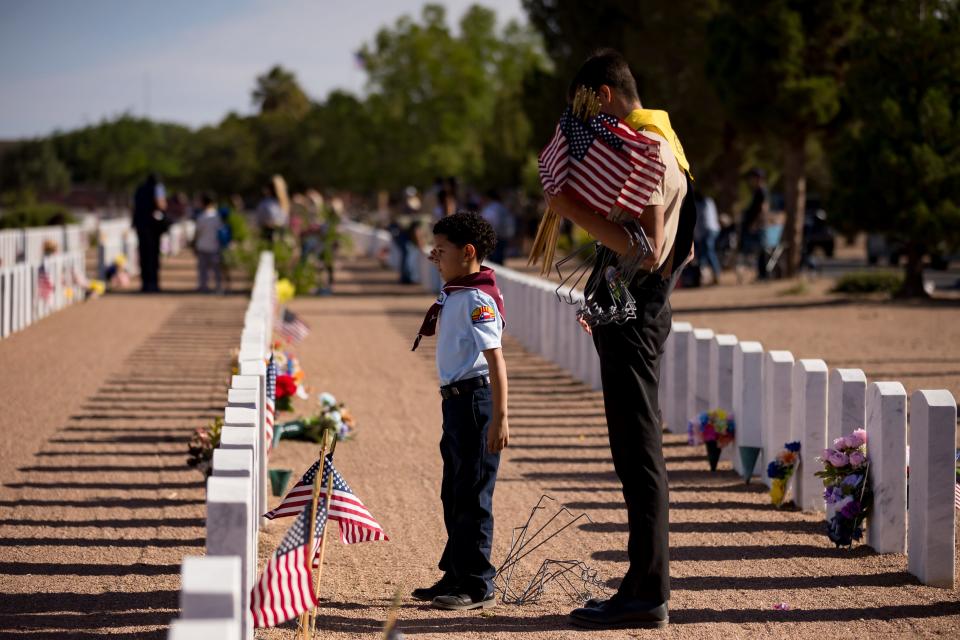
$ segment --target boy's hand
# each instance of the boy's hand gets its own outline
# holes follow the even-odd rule
[[[488,431],[487,444],[487,450],[491,453],[498,453],[507,447],[509,438],[509,430],[507,418],[505,417],[499,419],[495,417],[492,421]]]

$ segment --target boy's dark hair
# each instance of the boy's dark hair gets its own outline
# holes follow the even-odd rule
[[[201,204],[204,208],[211,206],[215,203],[215,199],[212,193],[206,192],[202,193],[200,198]]]
[[[629,100],[639,100],[639,96],[636,81],[624,56],[612,48],[602,48],[593,51],[582,64],[572,80],[568,88],[568,101],[572,101],[578,87],[585,86],[598,92],[600,85],[607,85],[624,95]]]
[[[433,235],[445,235],[449,241],[460,248],[470,243],[475,247],[478,261],[482,261],[492,252],[496,244],[496,234],[492,226],[481,216],[477,212],[459,211],[454,214],[440,219],[433,227]]]

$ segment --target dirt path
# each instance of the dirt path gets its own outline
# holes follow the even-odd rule
[[[246,300],[245,296],[209,297],[173,293],[154,296],[120,293],[66,309],[0,343],[0,361],[3,365],[0,405],[3,409],[0,449],[4,462],[0,473],[0,636],[35,638],[165,638],[168,621],[177,615],[180,564],[184,555],[205,552],[204,494],[201,475],[185,466],[186,444],[194,428],[221,414],[228,382],[230,349],[238,342]],[[185,256],[165,262],[162,283],[169,289],[191,287],[192,258]]]
[[[313,333],[298,348],[313,393],[328,390],[347,403],[359,421],[358,436],[337,449],[337,467],[387,529],[392,541],[344,546],[333,540],[327,553],[320,626],[325,638],[376,637],[395,590],[404,595],[400,616],[401,630],[410,637],[435,638],[813,637],[953,635],[960,623],[960,592],[921,587],[907,572],[904,555],[878,556],[863,548],[851,552],[832,549],[818,516],[774,510],[760,487],[744,485],[728,468],[711,475],[701,452],[674,435],[664,437],[671,487],[672,625],[664,632],[575,632],[565,617],[572,605],[558,589],[549,590],[541,603],[521,607],[500,605],[492,614],[438,612],[409,599],[409,590],[436,580],[436,562],[444,541],[439,502],[439,457],[440,413],[431,339],[411,354],[410,343],[431,299],[417,288],[394,285],[395,276],[366,261],[347,262],[334,298],[298,298],[291,307],[313,326]],[[586,513],[593,522],[581,521],[548,545],[521,570],[528,576],[544,558],[584,560],[612,587],[625,569],[626,516],[607,448],[601,397],[508,338],[505,347],[510,379],[511,445],[504,457],[495,498],[495,563],[505,556],[513,527],[519,526],[544,492],[576,514]],[[283,440],[270,464],[302,472],[317,454],[315,445]],[[291,521],[277,521],[261,540],[261,563],[270,555]],[[752,311],[730,327],[746,337],[756,336],[752,322],[764,322],[772,331],[777,324]],[[258,633],[263,638],[292,638],[292,625]],[[773,610],[778,602],[789,602],[791,611]]]

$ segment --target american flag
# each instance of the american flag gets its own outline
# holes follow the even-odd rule
[[[341,543],[349,544],[368,541],[389,540],[382,527],[348,485],[333,465],[331,456],[326,456],[320,488],[321,501],[326,497],[327,478],[332,470],[333,476],[333,492],[329,507],[329,517],[338,522]],[[320,465],[318,460],[306,472],[300,480],[290,491],[279,505],[264,516],[269,519],[296,515],[312,501],[313,485]]]
[[[956,483],[958,484],[955,484],[955,507],[959,509],[960,509],[960,483]]]
[[[283,315],[279,329],[279,333],[292,343],[297,343],[307,336],[310,332],[310,327],[292,312],[288,310],[284,309]]]
[[[53,292],[54,287],[45,266],[41,264],[38,271],[38,292],[40,299],[45,302],[49,302]]]
[[[273,627],[316,607],[317,601],[314,590],[309,558],[317,553],[327,517],[321,502],[314,530],[313,551],[307,549],[309,542],[309,526],[312,504],[307,505],[284,537],[272,558],[266,564],[258,582],[251,591],[250,606],[255,626],[259,628]]]
[[[606,215],[615,205],[636,217],[640,216],[663,177],[665,166],[661,161],[658,142],[639,133],[617,117],[601,113],[585,122],[574,115],[571,108],[567,107],[560,119],[553,137],[539,155],[539,171],[544,192],[554,196],[566,185],[570,187],[570,193],[599,213]]]
[[[277,369],[272,351],[267,368],[266,380],[265,423],[265,432],[266,446],[269,453],[272,448],[275,416],[276,387]]]

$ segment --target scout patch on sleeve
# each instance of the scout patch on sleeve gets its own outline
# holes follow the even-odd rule
[[[495,311],[491,306],[485,305],[481,305],[474,308],[471,313],[472,322],[475,324],[491,322],[496,319]]]

